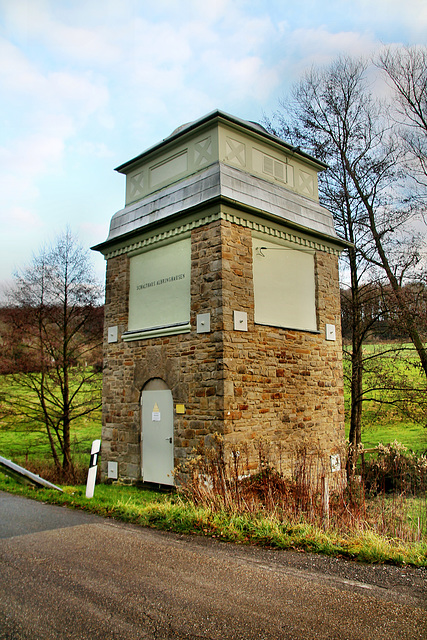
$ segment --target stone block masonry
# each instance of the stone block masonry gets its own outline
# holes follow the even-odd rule
[[[227,441],[238,447],[262,438],[274,445],[270,450],[283,458],[276,461],[284,470],[289,469],[295,453],[303,448],[310,453],[319,452],[329,463],[329,455],[342,452],[344,437],[344,411],[342,369],[342,347],[340,337],[340,313],[337,256],[316,251],[315,262],[318,333],[291,330],[254,324],[253,318],[254,310],[252,275],[252,240],[250,231],[231,224],[224,229],[224,240],[223,285],[227,309],[236,308],[248,312],[248,332],[233,332],[230,313],[225,313],[224,350],[225,393],[224,402],[224,431]],[[337,341],[325,341],[325,325],[331,323],[337,327]],[[251,464],[257,465],[256,452],[251,447]]]
[[[174,416],[174,428],[175,464],[179,464],[201,440],[211,433],[223,431],[224,396],[224,382],[221,364],[223,348],[222,325],[221,221],[193,230],[191,247],[191,332],[187,334],[127,342],[108,343],[105,337],[104,385],[103,392],[103,473],[105,478],[107,460],[119,461],[121,480],[136,481],[140,478],[141,456],[141,411],[140,399],[142,388],[150,379],[157,378],[164,380],[172,392],[174,403],[185,404],[185,414]],[[108,259],[107,280],[110,284],[106,293],[105,327],[118,325],[120,336],[127,328],[129,260],[126,254]],[[210,311],[211,317],[211,333],[196,334],[196,314]]]
[[[280,451],[282,470],[289,468],[292,457],[299,448],[320,452],[327,458],[338,451],[344,441],[344,416],[337,255],[317,251],[315,257],[316,295],[319,333],[314,333],[254,324],[254,304],[252,258],[252,237],[250,229],[221,219],[191,230],[191,333],[124,342],[119,338],[127,330],[129,278],[129,259],[126,254],[108,258],[105,315],[105,355],[103,400],[103,475],[105,479],[107,461],[114,460],[119,463],[121,482],[137,482],[141,473],[141,390],[151,378],[162,378],[171,390],[174,402],[185,404],[185,415],[174,414],[174,460],[177,465],[190,455],[194,447],[216,432],[224,434],[226,442],[236,447],[249,445],[250,463],[254,468],[257,454],[253,445],[260,437],[269,440],[276,452]],[[211,313],[210,333],[196,333],[196,316],[200,313]],[[247,312],[249,331],[234,331],[233,311]],[[329,322],[337,327],[337,341],[325,341],[325,326]],[[108,326],[118,326],[119,341],[107,343]]]

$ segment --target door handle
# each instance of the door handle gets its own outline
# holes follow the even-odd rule
[[[165,440],[169,441],[172,445],[172,437],[167,437],[169,438],[165,438]]]

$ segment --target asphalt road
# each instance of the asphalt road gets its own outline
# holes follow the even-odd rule
[[[136,527],[59,507],[55,507],[0,492],[0,640],[59,640],[74,639],[130,640],[149,639],[309,639],[427,639],[427,571],[420,569],[361,565],[312,555],[225,544],[202,538],[174,535]]]

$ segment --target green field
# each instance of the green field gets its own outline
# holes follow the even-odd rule
[[[38,430],[36,426],[27,423],[18,425],[14,428],[8,424],[4,428],[4,423],[10,421],[0,420],[0,455],[21,464],[25,461],[30,459],[34,460],[50,458],[50,448],[44,431]],[[77,420],[72,430],[72,449],[73,457],[78,461],[89,461],[92,441],[97,438],[101,438],[101,419],[100,412],[90,418],[86,417]]]
[[[22,415],[17,408],[10,408],[5,401],[12,394],[17,394],[16,386],[11,376],[0,376],[0,455],[21,465],[30,460],[50,460],[51,453],[44,426]],[[73,457],[77,463],[89,464],[91,444],[94,439],[101,438],[101,408],[88,415],[77,419],[72,423],[71,432],[71,445]],[[102,380],[100,375],[97,383],[101,386]]]
[[[397,356],[389,351],[390,345],[384,344],[374,344],[364,346],[364,356],[381,355],[368,364],[364,379],[364,387],[374,390],[367,393],[363,406],[362,425],[362,442],[365,448],[375,448],[379,443],[388,444],[397,441],[403,444],[409,449],[419,454],[427,452],[427,419],[426,408],[427,392],[425,378],[417,365],[417,359],[411,345],[403,345],[406,349]],[[395,382],[396,388],[400,388],[406,383],[415,388],[419,388],[419,392],[412,392],[411,401],[406,404],[399,399],[403,395],[398,391],[388,391],[375,389],[378,383],[376,376],[380,377],[380,382],[391,383]],[[344,360],[344,369],[347,376],[344,387],[344,393],[346,413],[346,435],[348,438],[350,406],[350,394],[348,378],[350,372],[348,363]]]
[[[374,407],[370,408],[367,402],[362,419],[362,443],[366,449],[374,448],[380,443],[385,445],[397,441],[403,444],[410,450],[418,454],[427,453],[427,429],[425,424],[409,420],[401,416],[392,410],[379,412]],[[349,429],[348,418],[349,412],[346,410],[346,437],[348,438]]]
[[[427,428],[423,425],[404,420],[399,420],[394,417],[393,421],[371,421],[366,420],[362,432],[362,440],[365,448],[371,448],[376,447],[378,443],[387,444],[397,441],[405,445],[408,449],[420,454],[427,453]]]

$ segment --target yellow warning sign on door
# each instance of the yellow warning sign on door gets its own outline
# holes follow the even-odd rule
[[[152,421],[154,422],[158,422],[161,420],[161,416],[159,408],[156,402],[153,408],[152,415]]]

